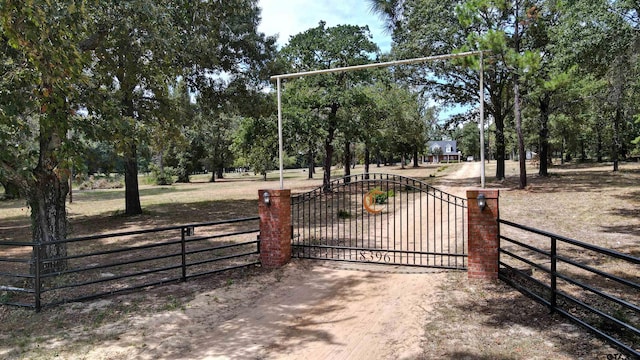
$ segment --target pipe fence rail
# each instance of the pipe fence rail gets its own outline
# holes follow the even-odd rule
[[[640,258],[539,230],[504,220],[498,220],[500,225],[499,278],[554,312],[561,314],[604,339],[633,358],[640,358]]]
[[[259,216],[238,219],[180,225],[79,237],[43,244],[24,242],[0,242],[0,250],[3,255],[0,259],[0,304],[31,308],[39,312],[42,308],[70,302],[81,301],[162,284],[183,281],[191,278],[259,264]],[[67,246],[66,254],[53,257],[45,256],[47,246]]]

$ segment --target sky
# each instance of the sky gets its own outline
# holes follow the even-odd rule
[[[258,29],[267,35],[279,34],[278,45],[282,46],[286,44],[291,36],[317,26],[321,20],[325,21],[328,27],[339,25],[357,25],[361,26],[368,25],[370,31],[373,36],[373,40],[383,52],[389,52],[391,45],[391,36],[385,30],[383,21],[377,15],[371,14],[368,0],[259,0],[259,6],[262,10],[261,15],[262,21]]]
[[[258,30],[268,35],[279,34],[278,43],[279,48],[288,43],[289,37],[307,30],[316,27],[321,20],[325,21],[328,27],[339,25],[357,25],[362,26],[367,25],[373,37],[373,41],[378,45],[382,52],[388,53],[391,48],[391,36],[386,29],[384,23],[377,14],[372,14],[368,0],[259,0],[259,6],[262,10],[261,15],[262,20]],[[440,118],[446,118],[453,114],[466,110],[459,107],[444,109],[440,114]]]

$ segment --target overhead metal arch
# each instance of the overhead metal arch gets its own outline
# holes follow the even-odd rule
[[[281,86],[283,79],[297,78],[312,75],[331,73],[336,73],[374,68],[387,67],[401,65],[414,64],[440,60],[479,55],[480,57],[480,134],[481,146],[480,150],[481,158],[481,186],[485,188],[484,139],[484,103],[483,64],[483,51],[471,51],[454,54],[448,54],[384,62],[352,66],[285,74],[275,75],[270,77],[271,80],[276,80],[277,90],[278,124],[279,150],[279,165],[280,189],[284,189],[283,172],[283,161],[284,157],[283,150],[282,119]]]

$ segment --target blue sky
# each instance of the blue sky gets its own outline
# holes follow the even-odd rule
[[[386,33],[383,21],[376,15],[370,13],[368,0],[259,0],[261,11],[262,21],[258,29],[268,35],[279,34],[278,46],[285,45],[291,36],[317,26],[320,21],[324,19],[329,27],[343,24],[363,26],[367,24],[373,37],[373,41],[386,53],[390,50],[391,39],[390,34]]]
[[[343,24],[368,26],[375,42],[383,52],[389,52],[391,47],[391,36],[386,30],[383,22],[377,15],[370,12],[370,6],[368,0],[259,0],[259,6],[262,10],[261,14],[262,20],[258,30],[268,35],[279,34],[278,45],[282,46],[286,44],[291,36],[317,26],[321,20],[326,21],[328,27]],[[463,112],[462,108],[454,106],[453,108],[444,109],[440,114],[440,118],[446,118],[456,113]]]

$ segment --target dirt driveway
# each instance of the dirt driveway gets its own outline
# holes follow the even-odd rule
[[[347,268],[335,263],[294,261],[282,269],[263,277],[202,293],[179,309],[146,317],[135,317],[120,323],[117,338],[92,349],[86,354],[89,359],[127,358],[132,359],[416,359],[422,355],[423,321],[437,293],[436,285],[441,282],[444,273],[412,272],[399,273],[396,268],[351,266]]]

